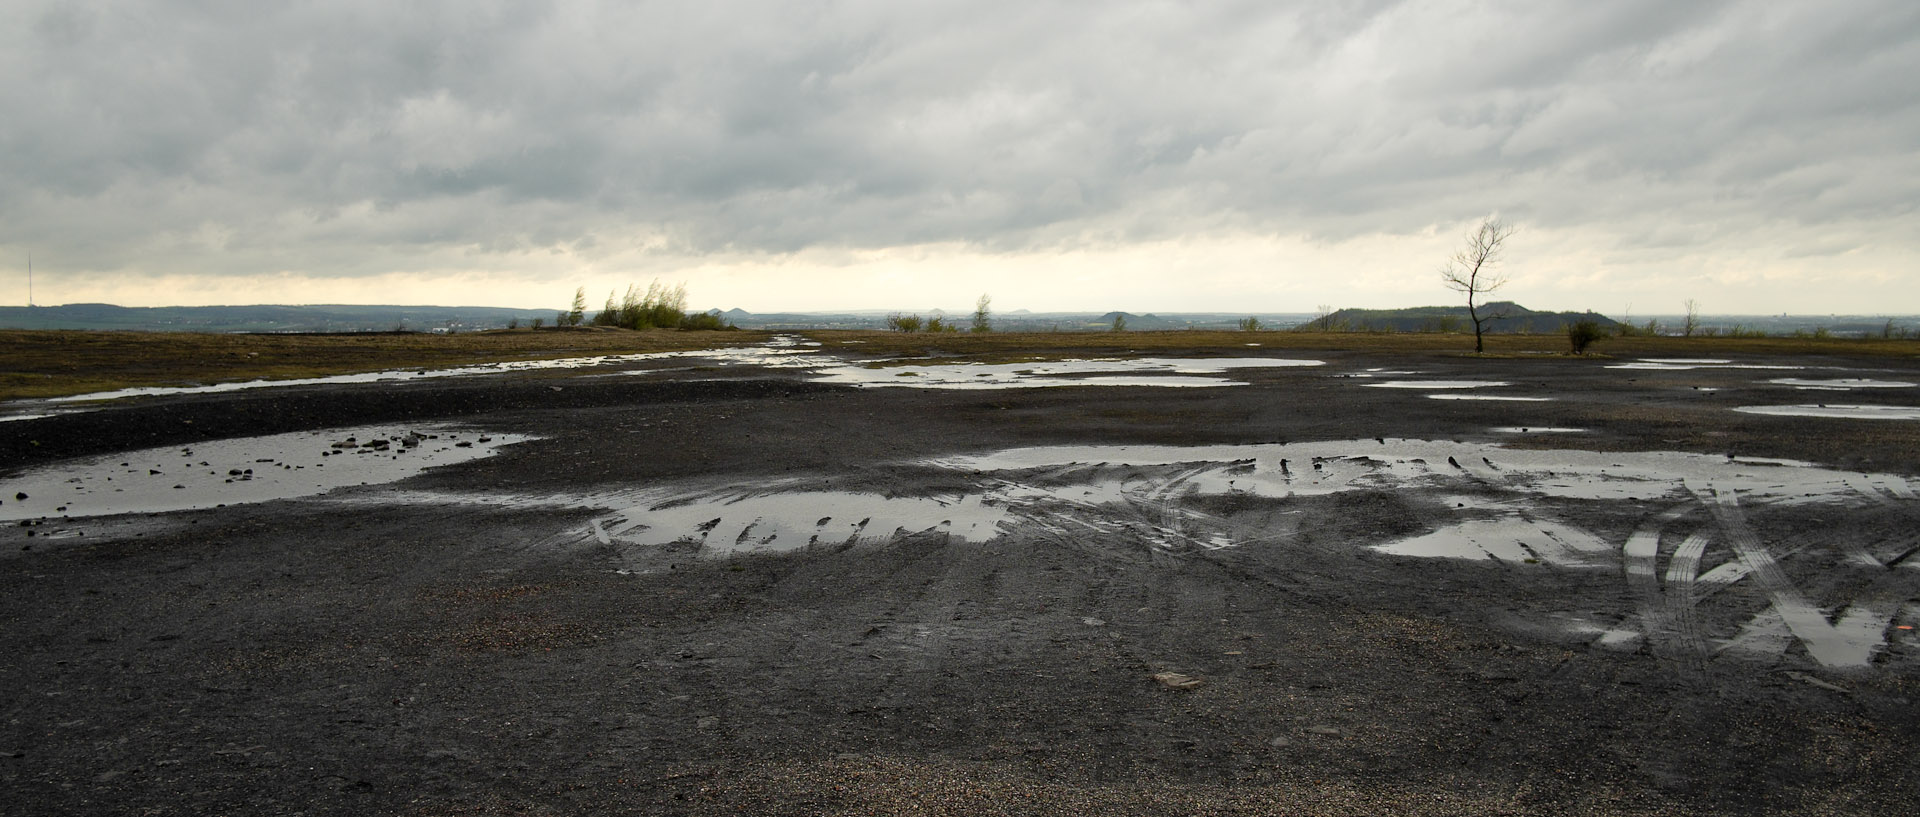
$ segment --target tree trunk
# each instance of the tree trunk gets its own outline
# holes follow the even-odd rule
[[[1478,317],[1477,310],[1472,298],[1469,298],[1469,314],[1474,326],[1476,345],[1476,354],[1483,354],[1482,328],[1482,321]]]

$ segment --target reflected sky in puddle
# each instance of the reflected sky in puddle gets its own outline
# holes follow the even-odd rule
[[[1389,439],[1382,441],[1191,447],[1141,446],[1039,447],[942,458],[914,464],[970,477],[980,488],[957,495],[895,496],[829,490],[806,480],[789,480],[753,492],[736,488],[649,491],[598,497],[509,499],[509,503],[623,508],[618,515],[596,522],[598,537],[642,547],[694,541],[707,556],[790,550],[819,544],[937,530],[974,542],[1035,518],[1078,517],[1071,524],[1095,531],[1110,525],[1083,511],[1151,507],[1154,515],[1184,515],[1177,500],[1203,496],[1243,496],[1276,499],[1321,496],[1350,491],[1494,489],[1536,499],[1646,501],[1687,496],[1695,483],[1708,483],[1755,501],[1791,505],[1836,501],[1859,495],[1860,477],[1787,460],[1661,452],[1626,453],[1567,450],[1510,450],[1498,445]],[[1166,528],[1162,538],[1201,541],[1208,547],[1230,546],[1238,540],[1226,530],[1195,538]],[[1591,552],[1591,541],[1549,526],[1542,535],[1561,542],[1580,542],[1566,552]],[[1476,542],[1494,520],[1479,519],[1463,536]],[[1512,553],[1510,544],[1471,544],[1491,553]],[[1908,483],[1889,476],[1888,489],[1898,495]],[[1546,547],[1537,558],[1552,563],[1556,559]],[[1415,549],[1433,549],[1429,539]]]
[[[625,517],[595,521],[596,536],[637,546],[658,546],[698,538],[703,556],[722,557],[752,552],[779,553],[820,545],[847,545],[862,539],[889,539],[901,535],[936,530],[969,542],[983,542],[996,537],[1007,518],[1006,508],[983,504],[981,496],[904,498],[842,492],[800,491],[760,495],[737,493],[676,498]]]
[[[1871,405],[1808,404],[1800,405],[1752,406],[1735,407],[1735,411],[1752,414],[1799,417],[1882,420],[1920,420],[1920,407]]]
[[[275,387],[318,385],[340,385],[416,381],[425,379],[546,370],[586,368],[626,364],[685,356],[683,352],[612,355],[546,360],[511,361],[441,369],[393,370],[321,377],[274,380],[258,380],[179,387],[142,387],[53,398],[41,402],[53,404],[112,400],[136,397],[219,393]]]
[[[793,371],[820,381],[866,387],[957,389],[990,389],[1079,386],[1145,386],[1179,388],[1234,386],[1244,382],[1223,377],[1232,371],[1321,366],[1323,361],[1264,357],[1065,360],[1017,364],[916,363],[873,367],[821,352],[821,343],[783,334],[762,345],[696,350],[493,363],[442,369],[393,370],[323,377],[249,381],[173,387],[141,387],[30,401],[15,401],[5,406],[20,413],[0,417],[0,421],[36,419],[54,415],[46,407],[72,406],[64,411],[84,411],[86,404],[141,397],[219,393],[277,387],[398,383],[450,377],[464,377],[519,372],[630,366],[665,361],[698,361],[721,366],[749,366]],[[643,368],[632,371],[612,371],[608,375],[644,373],[658,370]]]
[[[501,446],[531,439],[512,434],[487,434],[445,426],[372,426],[204,442],[186,446],[142,450],[68,462],[28,471],[0,481],[0,520],[98,516],[129,513],[157,513],[322,495],[341,487],[384,484],[410,477],[426,469],[491,456]]]
[[[1431,394],[1426,396],[1431,399],[1448,400],[1521,402],[1545,402],[1555,399],[1548,397],[1500,395],[1472,394]]]
[[[1910,382],[1852,378],[1822,379],[1778,378],[1766,381],[1771,384],[1792,386],[1808,389],[1845,390],[1859,388],[1911,388],[1917,384]]]
[[[1517,514],[1506,514],[1497,518],[1471,520],[1427,534],[1375,547],[1380,552],[1395,555],[1434,558],[1485,559],[1508,563],[1557,565],[1579,567],[1606,568],[1614,565],[1616,548],[1585,531],[1550,520],[1532,520]]]
[[[468,504],[493,512],[540,508],[580,510],[587,523],[555,531],[546,546],[584,549],[629,574],[664,572],[687,559],[851,551],[891,547],[910,537],[940,537],[951,545],[1005,542],[1161,552],[1187,558],[1223,558],[1249,548],[1327,547],[1386,558],[1438,559],[1508,571],[1580,570],[1618,573],[1627,584],[1626,604],[1605,627],[1617,646],[1775,662],[1799,655],[1826,667],[1862,667],[1884,660],[1892,614],[1873,597],[1848,595],[1863,585],[1826,576],[1823,571],[1873,569],[1920,593],[1920,566],[1907,539],[1884,535],[1920,511],[1914,482],[1904,476],[1836,471],[1793,460],[1680,453],[1510,449],[1497,444],[1388,439],[1259,445],[1031,447],[871,465],[859,482],[888,489],[843,490],[832,475],[772,480],[747,489],[730,479],[556,496],[382,489],[334,492],[320,500],[348,504]],[[279,470],[297,485],[253,499],[321,494],[333,486],[396,479],[418,471],[426,455],[330,455],[325,466],[353,463],[350,478],[304,484],[319,463],[293,459],[301,451],[314,455],[350,432],[288,436],[260,463],[261,441],[246,441],[236,452],[166,449],[102,459],[83,483],[41,477],[31,490],[88,502],[122,481],[147,482],[142,465],[169,472],[151,485],[197,478],[198,503],[144,503],[151,509],[240,501],[249,484],[224,482],[236,469]],[[1372,508],[1399,522],[1334,543],[1318,533],[1349,522],[1355,505],[1318,500],[1359,491],[1393,499]],[[1713,608],[1713,616],[1682,631],[1673,629],[1673,603]],[[1817,542],[1795,539],[1809,510],[1830,509]],[[1548,427],[1509,427],[1520,433],[1572,431]],[[360,440],[401,432],[358,430]],[[456,459],[482,453],[440,449]]]
[[[1070,360],[1003,364],[966,363],[889,365],[875,368],[843,364],[819,371],[820,381],[871,387],[903,387],[949,389],[990,389],[1076,386],[1216,387],[1242,385],[1241,381],[1202,375],[1221,375],[1235,370],[1307,367],[1323,365],[1321,361],[1273,358],[1141,358],[1125,359]]]
[[[1608,369],[1663,371],[1685,371],[1705,368],[1712,369],[1798,370],[1804,366],[1773,364],[1737,364],[1725,359],[1695,358],[1646,358],[1630,362],[1608,365]]]
[[[1792,648],[1824,667],[1868,667],[1884,653],[1891,619],[1873,598],[1845,596],[1849,584],[1820,576],[1835,560],[1790,558],[1811,546],[1844,549],[1838,564],[1897,570],[1908,586],[1920,581],[1920,560],[1907,560],[1905,541],[1879,542],[1868,527],[1814,543],[1772,539],[1767,513],[1808,506],[1910,513],[1920,510],[1913,482],[1898,475],[1840,472],[1793,460],[1680,453],[1510,449],[1494,444],[1388,439],[1245,446],[1052,446],[1013,449],[894,464],[918,475],[898,484],[939,484],[948,492],[922,495],[834,490],[830,478],[789,479],[754,490],[671,488],[588,497],[443,497],[439,500],[602,508],[586,529],[557,541],[614,550],[631,574],[667,569],[671,559],[883,547],[909,536],[937,535],[957,544],[1013,540],[1075,542],[1077,547],[1136,548],[1197,556],[1236,549],[1293,546],[1303,532],[1336,522],[1344,506],[1313,503],[1314,498],[1361,491],[1388,494],[1423,510],[1421,532],[1344,545],[1388,557],[1447,559],[1518,571],[1575,570],[1619,573],[1640,606],[1619,610],[1616,624],[1572,635],[1607,639],[1606,646],[1778,660]],[[1674,631],[1671,604],[1704,606],[1711,601],[1717,622]],[[1511,432],[1568,432],[1576,429],[1512,427]],[[1843,594],[1815,603],[1808,594],[1834,589]],[[1843,511],[1831,527],[1845,529],[1851,516]],[[1663,581],[1678,588],[1672,598],[1660,595]]]
[[[1468,389],[1511,385],[1504,381],[1454,380],[1396,380],[1377,383],[1364,384],[1370,388],[1413,389]]]

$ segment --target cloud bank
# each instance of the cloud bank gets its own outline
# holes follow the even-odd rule
[[[1099,307],[1080,281],[1120,267],[1106,283],[1128,298],[1186,297],[1236,302],[1268,292],[1280,310],[1315,291],[1395,304],[1446,300],[1431,272],[1470,222],[1495,211],[1524,229],[1510,263],[1545,306],[1616,308],[1622,297],[1752,301],[1755,308],[1844,311],[1914,296],[1920,140],[1920,5],[1906,2],[1704,2],[996,3],[289,2],[18,2],[0,11],[1,247],[79,290],[165,303],[167,292],[278,289],[377,296],[409,282],[483,282],[465,298],[522,304],[537,285],[562,302],[573,284],[663,276],[722,297],[778,296],[805,308],[824,286],[850,308],[953,299],[996,285],[1008,306]]]

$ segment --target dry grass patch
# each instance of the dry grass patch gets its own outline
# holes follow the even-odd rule
[[[766,332],[583,329],[579,330],[507,330],[449,335],[384,333],[368,334],[239,334],[0,330],[0,400],[53,397],[140,386],[173,386],[266,379],[290,379],[411,368],[437,368],[493,362],[714,348],[764,342]]]

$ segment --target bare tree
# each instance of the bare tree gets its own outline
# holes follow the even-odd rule
[[[1698,318],[1699,314],[1699,303],[1693,299],[1687,299],[1685,303],[1685,314],[1682,329],[1684,337],[1692,337],[1699,328]]]
[[[1315,321],[1318,323],[1320,332],[1325,333],[1331,331],[1331,318],[1334,312],[1333,306],[1329,304],[1319,304],[1317,308]]]
[[[1441,271],[1444,284],[1449,288],[1466,294],[1470,318],[1474,324],[1476,353],[1484,352],[1483,335],[1485,324],[1500,316],[1496,314],[1481,315],[1479,297],[1494,291],[1506,283],[1506,278],[1494,271],[1505,243],[1515,229],[1493,216],[1489,216],[1481,222],[1476,230],[1468,234],[1466,246],[1452,256]]]

